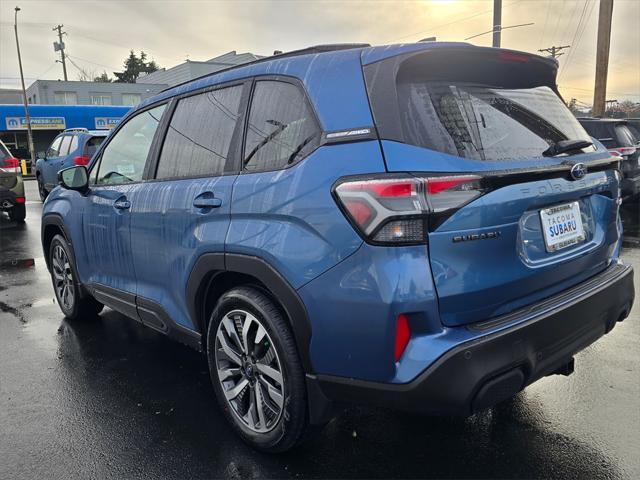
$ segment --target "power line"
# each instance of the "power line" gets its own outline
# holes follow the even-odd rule
[[[544,24],[543,31],[540,42],[538,46],[540,46],[544,44],[545,34],[546,36],[547,25],[551,8],[550,9],[551,1],[553,0],[547,0],[547,6],[545,20]]]
[[[438,29],[458,23],[480,16],[485,15],[488,13],[492,13],[493,9],[484,11],[465,17],[460,18],[455,20],[429,29],[398,37],[391,39],[384,40],[384,43],[390,42],[420,35],[437,30]],[[523,0],[515,0],[505,5],[505,7],[510,6]]]
[[[573,50],[569,53],[561,71],[558,76],[559,79],[564,74],[567,69],[569,64],[573,61],[577,52],[582,38],[588,24],[591,18],[596,2],[597,1],[593,0],[590,6],[589,13],[582,17],[583,23],[581,28],[580,25],[580,21],[572,42],[574,46]],[[585,5],[586,8],[586,2]]]

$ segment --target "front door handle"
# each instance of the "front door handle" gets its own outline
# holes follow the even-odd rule
[[[114,202],[114,208],[121,210],[125,210],[130,208],[132,203],[125,198],[120,198]]]
[[[213,192],[204,192],[196,197],[193,202],[194,207],[203,209],[210,208],[219,208],[222,204],[222,199],[214,197]]]

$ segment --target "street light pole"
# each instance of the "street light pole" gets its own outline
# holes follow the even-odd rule
[[[15,8],[14,23],[14,27],[20,74],[23,97],[23,101],[27,126],[28,143],[31,159],[32,169],[35,164],[35,155],[29,109],[27,99],[20,51],[17,24],[17,15],[20,9],[17,5]]]

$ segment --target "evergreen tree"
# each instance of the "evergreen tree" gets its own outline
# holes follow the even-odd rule
[[[116,78],[115,82],[120,83],[135,83],[141,73],[150,73],[160,69],[154,60],[147,62],[147,54],[143,51],[141,51],[139,56],[136,56],[135,52],[131,49],[129,56],[124,62],[124,72],[113,72]]]

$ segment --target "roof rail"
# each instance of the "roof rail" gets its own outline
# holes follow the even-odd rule
[[[297,50],[281,53],[271,56],[264,57],[253,61],[233,66],[212,72],[169,87],[161,91],[164,92],[210,76],[236,69],[238,68],[278,59],[292,57],[309,54],[320,53],[350,49],[371,47],[371,45],[367,43],[344,43],[340,44],[327,44],[312,46]]]
[[[80,127],[78,127],[74,128],[65,129],[63,132],[63,133],[74,132],[88,132],[88,129],[86,128]]]

